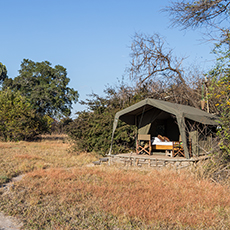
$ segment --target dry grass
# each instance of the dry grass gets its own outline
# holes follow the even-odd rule
[[[43,136],[42,140],[38,142],[0,142],[0,185],[10,180],[14,176],[35,170],[36,169],[43,169],[51,167],[72,167],[86,164],[91,162],[96,159],[96,155],[92,155],[85,153],[78,154],[78,153],[70,151],[72,145],[68,141],[67,137],[59,135],[53,136]]]
[[[25,144],[27,151],[14,151],[8,159],[8,165],[14,164],[18,167],[25,162],[35,165],[29,169],[25,177],[7,192],[2,191],[0,198],[0,209],[11,215],[18,216],[23,219],[25,228],[30,229],[230,229],[230,188],[205,180],[199,180],[185,171],[178,172],[170,170],[152,171],[125,170],[107,166],[89,167],[85,166],[92,158],[85,154],[75,155],[66,151],[70,144],[41,142],[39,143],[3,143],[3,150],[11,152],[16,146],[22,148]],[[37,167],[38,162],[44,162],[42,167]],[[49,168],[43,167],[49,162]]]
[[[215,185],[207,181],[197,181],[190,176],[170,171],[160,171],[154,170],[145,174],[135,171],[125,171],[118,169],[104,167],[100,168],[77,167],[70,170],[54,168],[47,170],[39,170],[29,173],[23,181],[19,183],[15,190],[18,194],[23,190],[23,197],[19,197],[25,203],[27,208],[33,206],[37,208],[43,204],[47,204],[47,197],[50,203],[54,200],[61,206],[67,207],[70,204],[76,207],[83,206],[88,209],[93,205],[104,213],[109,213],[114,216],[129,219],[135,219],[145,223],[147,227],[150,223],[162,222],[170,226],[193,227],[200,228],[216,227],[220,226],[220,222],[227,227],[229,220],[230,197],[228,189],[219,185]],[[37,219],[32,222],[38,222]],[[43,224],[45,225],[45,219]]]

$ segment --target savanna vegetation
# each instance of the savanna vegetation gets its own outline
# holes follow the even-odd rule
[[[0,188],[0,210],[9,215],[19,217],[24,223],[23,229],[229,229],[230,204],[229,189],[227,185],[216,184],[210,181],[198,177],[191,171],[153,170],[146,170],[127,168],[110,167],[106,165],[94,166],[91,162],[98,158],[98,154],[78,153],[69,150],[72,146],[67,137],[62,135],[50,136],[44,136],[39,142],[1,142],[1,159],[0,166],[1,184],[20,174],[24,174],[22,180]]]
[[[63,66],[57,65],[55,67],[51,67],[51,63],[47,61],[41,62],[34,62],[25,58],[21,64],[21,68],[19,71],[19,76],[13,79],[8,76],[6,67],[0,62],[0,81],[1,85],[0,96],[0,104],[1,108],[0,115],[0,138],[6,141],[31,140],[39,135],[51,132],[52,123],[57,119],[63,116],[69,116],[71,112],[72,104],[78,100],[78,92],[67,86],[70,80],[67,76],[67,71]]]
[[[207,39],[215,42],[212,52],[216,54],[216,65],[207,72],[201,72],[199,66],[186,70],[183,65],[184,59],[175,56],[163,38],[159,34],[149,35],[139,33],[134,35],[130,55],[130,67],[125,71],[131,81],[123,81],[114,86],[107,85],[103,96],[93,94],[80,103],[86,106],[86,110],[78,112],[76,119],[69,118],[72,104],[78,100],[78,92],[68,86],[70,80],[64,67],[59,65],[52,67],[50,62],[36,62],[26,59],[22,61],[18,76],[13,79],[8,76],[6,67],[0,62],[0,139],[0,210],[10,215],[16,216],[23,220],[25,229],[229,229],[230,215],[229,177],[230,173],[230,119],[229,30],[228,23],[230,1],[219,0],[205,1],[176,1],[163,10],[171,16],[172,26],[179,26],[185,29],[201,27],[208,28],[209,36],[215,28],[217,36]],[[109,151],[113,120],[115,113],[147,97],[188,105],[199,108],[202,99],[206,104],[203,110],[220,116],[220,127],[218,131],[219,144],[206,163],[188,171],[156,170],[146,171],[138,169],[109,167],[105,165],[100,167],[94,166],[90,163]],[[135,146],[136,128],[119,121],[113,144],[113,152],[127,152]],[[2,186],[14,177],[25,173],[22,180],[11,186]],[[54,132],[56,136],[43,135]]]

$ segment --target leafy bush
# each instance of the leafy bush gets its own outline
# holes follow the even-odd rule
[[[0,91],[0,108],[1,106],[0,115],[0,137],[5,141],[10,141],[29,140],[33,138],[37,135],[41,133],[49,131],[51,123],[51,119],[47,116],[41,116],[36,113],[32,106],[25,97],[21,96],[20,92],[13,92],[9,89]]]
[[[88,151],[95,151],[103,155],[107,154],[109,150],[111,143],[111,136],[114,118],[115,114],[119,109],[104,106],[100,105],[93,111],[84,111],[78,113],[78,118],[69,124],[67,131],[68,135],[76,142],[76,145],[79,150]],[[126,152],[130,148],[134,147],[135,135],[135,128],[120,121],[119,121],[114,140],[113,151],[118,152]],[[98,98],[98,102],[101,100]]]
[[[52,124],[51,131],[54,134],[62,134],[66,133],[66,129],[68,126],[73,120],[72,118],[68,117],[64,117],[59,120],[54,120]]]
[[[230,154],[230,76],[224,76],[224,77],[220,79],[217,83],[217,87],[221,90],[220,91],[216,93],[216,99],[217,97],[219,101],[220,102],[215,105],[219,108],[219,111],[221,111],[221,119],[220,117],[221,124],[221,128],[218,133],[221,139],[220,144],[220,148],[226,153],[229,158]]]
[[[216,108],[216,112],[220,117],[220,128],[218,132],[219,138],[220,136],[220,141],[219,145],[222,152],[225,156],[226,157],[230,157],[230,131],[229,133],[230,127],[230,71],[229,67],[218,65],[215,69],[210,72],[210,74],[212,78],[212,84],[210,88],[210,94],[209,96],[212,102]]]

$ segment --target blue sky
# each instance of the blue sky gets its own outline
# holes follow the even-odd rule
[[[210,67],[214,62],[214,58],[210,53],[213,44],[201,42],[202,35],[200,30],[191,30],[181,31],[180,28],[170,28],[170,21],[167,14],[160,12],[162,8],[171,2],[167,0],[75,0],[0,0],[1,10],[0,19],[1,25],[0,48],[0,60],[7,68],[9,77],[17,77],[21,61],[25,58],[38,62],[48,60],[53,66],[59,64],[67,68],[68,76],[71,80],[69,86],[77,90],[80,95],[80,100],[86,99],[88,94],[93,92],[102,95],[106,84],[114,85],[124,74],[125,68],[129,67],[130,57],[130,47],[134,33],[143,33],[151,35],[157,32],[166,39],[169,47],[173,49],[176,56],[181,57],[188,57],[185,63],[185,67],[195,64],[199,64],[204,69]],[[74,105],[73,113],[84,108],[78,104]]]

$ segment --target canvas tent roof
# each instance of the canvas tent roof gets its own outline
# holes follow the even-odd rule
[[[217,121],[217,117],[210,114],[199,109],[189,106],[174,103],[166,102],[166,101],[147,98],[147,99],[141,101],[116,113],[115,118],[115,119],[118,118],[130,125],[135,125],[135,117],[143,112],[143,106],[146,106],[145,111],[147,111],[151,108],[154,107],[174,115],[184,117],[203,124],[210,125],[218,125]]]
[[[130,125],[136,125],[136,117],[141,115],[144,113],[150,112],[148,116],[144,118],[148,120],[147,122],[151,123],[155,118],[152,113],[156,113],[157,111],[151,111],[151,109],[155,108],[159,111],[163,111],[176,116],[177,121],[181,136],[184,143],[186,143],[185,123],[185,118],[207,125],[211,125],[215,126],[218,125],[217,117],[203,111],[199,109],[189,106],[174,103],[166,102],[166,101],[147,98],[147,99],[141,101],[116,113],[113,126],[112,140],[113,140],[113,136],[117,126],[118,119],[119,119]],[[185,145],[185,154],[188,159],[188,153],[186,144]],[[110,151],[111,154],[112,147]]]

